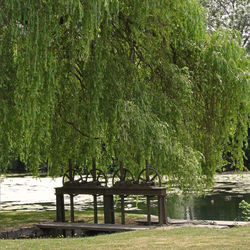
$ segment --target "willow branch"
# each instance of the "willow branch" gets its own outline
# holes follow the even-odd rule
[[[126,36],[116,27],[114,23],[112,23],[113,26],[116,30],[118,34],[121,38],[127,42],[130,47],[130,49],[132,49],[137,56],[141,62],[142,62],[152,70],[150,71],[153,71],[152,66],[148,63],[146,61],[143,55],[143,53],[142,53],[137,45],[135,40],[131,39],[131,38],[128,33],[126,33]],[[127,32],[129,31],[131,30],[127,28],[128,26],[127,24],[126,26],[127,30]]]
[[[69,125],[76,131],[81,134],[81,135],[90,139],[98,140],[102,138],[99,137],[92,137],[86,134],[79,129],[77,125],[73,122],[71,122],[65,119],[61,113],[60,109],[59,111],[59,115],[64,122]]]

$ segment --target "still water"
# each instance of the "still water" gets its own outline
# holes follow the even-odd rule
[[[182,195],[172,194],[168,196],[166,205],[168,216],[174,219],[188,219],[211,220],[239,220],[241,217],[241,212],[239,208],[239,203],[244,200],[250,203],[250,174],[239,175],[235,174],[216,175],[216,182],[213,188],[207,192],[205,196],[184,198]],[[23,177],[0,178],[0,211],[10,211],[17,210],[28,211],[55,210],[55,199],[54,188],[62,186],[62,177],[53,179],[48,177],[38,179],[27,176]],[[128,197],[126,200],[126,212],[141,213],[146,213],[146,200],[142,197]],[[75,208],[78,210],[85,210],[93,207],[92,203],[93,199],[91,195],[80,195],[75,197]],[[152,199],[152,214],[157,214],[157,202]],[[115,197],[116,211],[119,211],[119,197]],[[69,198],[66,194],[65,199],[66,209],[69,209]],[[103,207],[101,195],[98,199],[98,207]]]

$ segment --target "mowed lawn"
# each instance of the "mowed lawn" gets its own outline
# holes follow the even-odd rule
[[[224,229],[201,228],[196,226],[197,227],[185,227],[168,230],[169,229],[157,229],[141,231],[123,233],[109,234],[89,237],[81,238],[61,238],[14,240],[0,240],[0,249],[37,249],[43,250],[54,249],[101,249],[181,249],[250,249],[250,226]]]
[[[0,213],[0,232],[8,230],[32,225],[44,222],[54,221],[56,217],[56,211],[4,211]],[[93,210],[86,210],[84,211],[75,211],[75,221],[87,223],[93,223],[94,221]],[[144,218],[145,216],[141,214],[132,214],[126,213],[126,224],[135,224],[135,220],[138,219]],[[104,223],[104,217],[102,209],[98,209],[98,223]],[[117,223],[121,223],[121,217],[120,213],[115,213],[115,219]],[[70,221],[70,212],[66,210],[65,217],[66,215],[66,220]]]
[[[221,229],[205,228],[196,226],[194,227],[183,227],[179,228],[167,227],[150,230],[123,233],[109,234],[80,238],[52,238],[34,239],[0,240],[0,250],[5,249],[37,249],[41,250],[54,249],[99,249],[159,249],[250,249],[250,226]],[[21,212],[14,211],[10,212],[0,212],[0,231],[34,224],[46,221],[53,221],[55,218],[55,211],[29,212]],[[76,210],[76,220],[88,223],[93,223],[93,211],[88,211],[80,212]],[[130,214],[126,214],[126,224],[132,224],[137,219],[142,217],[142,215]],[[101,210],[99,216],[99,222],[103,224],[103,213]],[[117,214],[116,220],[118,224],[120,220],[119,214]],[[67,212],[67,217],[69,220],[69,213]]]

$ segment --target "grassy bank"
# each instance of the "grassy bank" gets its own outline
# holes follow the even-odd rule
[[[42,250],[53,249],[119,249],[165,249],[249,249],[250,241],[250,227],[242,227],[227,229],[214,229],[194,227],[184,227],[170,230],[160,229],[113,234],[107,235],[101,235],[92,237],[80,238],[68,238],[46,239],[11,240],[0,240],[0,249],[38,249]]]
[[[8,240],[0,240],[0,250],[5,249],[39,249],[43,250],[52,249],[118,249],[205,249],[249,249],[250,241],[250,227],[238,227],[226,229],[217,229],[194,227],[185,227],[168,230],[171,227],[166,228],[151,230],[124,233],[110,234],[81,238],[67,238],[45,239]],[[55,211],[31,212],[12,211],[10,212],[0,212],[0,231],[34,224],[46,221],[53,221],[55,218]],[[93,211],[88,210],[82,212],[76,211],[75,216],[77,221],[89,223],[93,223]],[[126,214],[127,223],[131,223],[137,218],[143,215]],[[103,214],[101,210],[98,217],[100,223],[103,223]],[[120,218],[118,213],[115,221],[119,222]],[[66,218],[69,219],[69,212],[66,212]]]
[[[54,221],[56,217],[56,211],[26,211],[28,212],[20,211],[5,211],[0,213],[0,231],[6,231],[4,230],[14,229],[39,223],[51,221]],[[89,223],[93,223],[94,220],[93,215],[93,210],[87,210],[83,211],[75,211],[75,221]],[[131,214],[126,213],[126,224],[133,224],[136,219],[143,217],[143,215]],[[98,222],[103,224],[104,220],[103,212],[100,208],[98,211]],[[119,224],[121,220],[120,214],[116,213],[115,219]],[[66,220],[70,221],[70,215],[69,211],[66,211]]]

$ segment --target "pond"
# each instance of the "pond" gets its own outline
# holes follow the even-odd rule
[[[239,208],[239,203],[244,200],[250,203],[250,174],[220,174],[215,177],[216,182],[213,188],[206,193],[206,195],[198,197],[195,196],[187,198],[176,194],[169,195],[166,202],[168,217],[175,219],[188,219],[211,220],[239,220],[241,216],[241,212]],[[46,210],[55,210],[55,199],[54,188],[62,186],[62,177],[53,179],[48,177],[38,179],[28,176],[24,177],[0,178],[0,211],[27,210],[37,211]],[[126,200],[126,212],[146,213],[146,203],[144,197],[128,197]],[[80,195],[75,197],[75,206],[77,210],[85,210],[93,207],[92,203],[93,199],[91,195]],[[157,214],[157,203],[155,199],[152,202],[152,214]],[[119,211],[119,198],[115,196],[116,211]],[[66,209],[69,209],[69,198],[67,195],[65,198]],[[98,197],[98,207],[102,207],[102,197]]]

